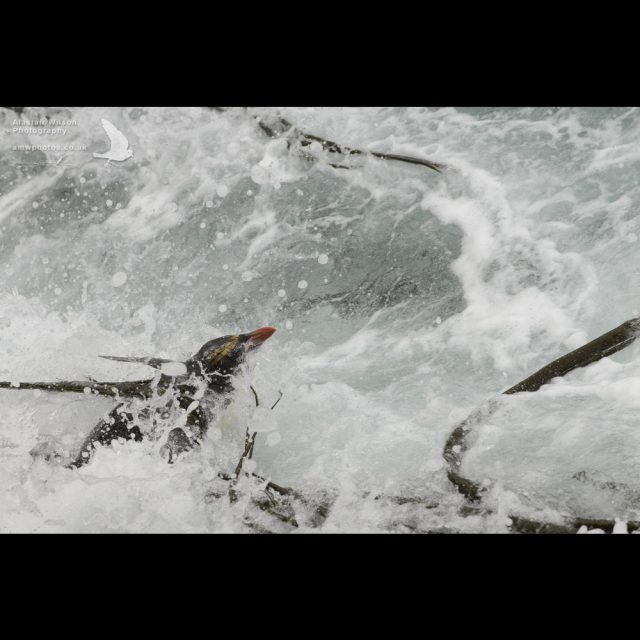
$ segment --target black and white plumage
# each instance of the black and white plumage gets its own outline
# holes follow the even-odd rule
[[[265,327],[248,333],[223,336],[207,342],[190,358],[184,362],[148,357],[101,356],[118,361],[144,363],[159,370],[154,378],[124,382],[70,381],[54,382],[0,382],[0,388],[26,389],[65,392],[91,393],[113,397],[122,401],[90,431],[69,467],[79,467],[89,462],[97,445],[108,446],[115,440],[129,440],[140,441],[157,433],[163,434],[170,428],[166,441],[160,450],[172,463],[179,454],[196,445],[206,433],[209,420],[209,407],[227,404],[233,385],[233,375],[245,359],[247,353],[257,348],[276,331],[270,327]]]

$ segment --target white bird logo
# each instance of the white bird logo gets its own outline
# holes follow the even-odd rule
[[[93,153],[93,158],[101,158],[110,161],[122,162],[133,156],[133,152],[129,148],[129,143],[124,134],[120,131],[109,121],[105,119],[101,119],[102,125],[110,141],[110,149],[104,153]]]

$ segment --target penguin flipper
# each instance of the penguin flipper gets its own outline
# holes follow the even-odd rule
[[[136,397],[147,398],[152,395],[151,383],[153,379],[125,382],[68,381],[48,382],[0,382],[0,389],[21,389],[65,392],[88,393],[93,393],[113,397]]]

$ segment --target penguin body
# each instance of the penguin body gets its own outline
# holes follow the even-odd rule
[[[103,357],[119,361],[144,363],[159,370],[158,375],[151,379],[129,382],[108,382],[80,381],[45,383],[20,383],[0,382],[0,388],[37,389],[52,391],[91,392],[118,398],[120,402],[103,418],[99,421],[86,437],[77,455],[67,467],[78,468],[88,463],[97,447],[110,445],[114,440],[139,441],[146,439],[162,441],[159,451],[171,464],[186,451],[198,445],[206,433],[213,414],[229,403],[233,386],[233,377],[249,352],[258,347],[276,331],[270,326],[249,333],[223,336],[208,342],[193,356],[183,363],[157,358]]]

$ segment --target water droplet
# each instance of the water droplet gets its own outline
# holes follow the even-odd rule
[[[281,436],[280,433],[276,432],[272,432],[267,435],[266,442],[267,446],[274,446],[278,444],[281,440]]]
[[[127,278],[127,274],[121,270],[112,276],[111,281],[111,286],[116,287],[120,287],[126,282]]]
[[[179,376],[187,374],[187,369],[185,364],[181,362],[170,362],[168,363],[163,363],[161,366],[161,370],[163,374],[170,376]],[[187,413],[190,413],[189,409],[187,409]],[[191,405],[188,406],[191,407]]]

